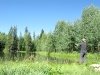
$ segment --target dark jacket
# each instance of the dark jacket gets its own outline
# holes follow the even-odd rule
[[[87,43],[82,41],[80,45],[81,53],[87,53]]]

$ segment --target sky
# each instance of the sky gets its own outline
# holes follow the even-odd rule
[[[100,0],[0,0],[0,32],[3,32],[8,33],[9,30],[11,26],[17,26],[18,34],[21,32],[23,35],[24,33],[26,25],[27,26],[30,33],[33,34],[33,32],[35,32],[37,36],[41,31],[41,29],[45,29],[44,30],[46,33],[51,32],[53,31],[56,25],[56,24],[59,20],[63,20],[71,22],[73,22],[78,19],[80,19],[82,14],[82,10],[86,7],[92,4],[93,4],[98,7],[100,7]]]

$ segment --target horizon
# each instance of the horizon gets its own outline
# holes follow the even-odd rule
[[[25,27],[28,27],[29,32],[30,32],[32,36],[34,31],[36,35],[39,35],[42,29],[44,29],[45,33],[52,32],[54,29],[58,21],[63,20],[68,22],[72,22],[72,23],[77,20],[80,19],[81,19],[81,17],[83,9],[92,4],[99,8],[100,6],[100,1],[98,0],[74,0],[76,1],[70,0],[13,0],[15,1],[11,0],[7,1],[8,0],[0,0],[0,11],[1,9],[0,16],[0,32],[6,33],[7,34],[11,26],[17,26],[17,31],[19,36],[20,32],[21,32],[23,36],[23,34],[25,30]]]

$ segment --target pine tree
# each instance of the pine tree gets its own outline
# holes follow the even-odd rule
[[[14,60],[17,55],[18,45],[18,41],[17,32],[17,28],[14,26],[12,30],[12,34],[11,35],[12,39],[11,40],[10,50],[11,58]]]
[[[21,51],[25,51],[25,44],[24,39],[21,33],[20,34],[18,45],[18,50]]]
[[[32,51],[32,39],[30,33],[29,34],[28,30],[26,26],[25,31],[24,38],[25,44],[26,56],[30,56],[30,55]]]

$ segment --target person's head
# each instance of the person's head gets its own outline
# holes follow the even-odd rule
[[[86,42],[86,39],[84,38],[83,37],[82,42]]]

